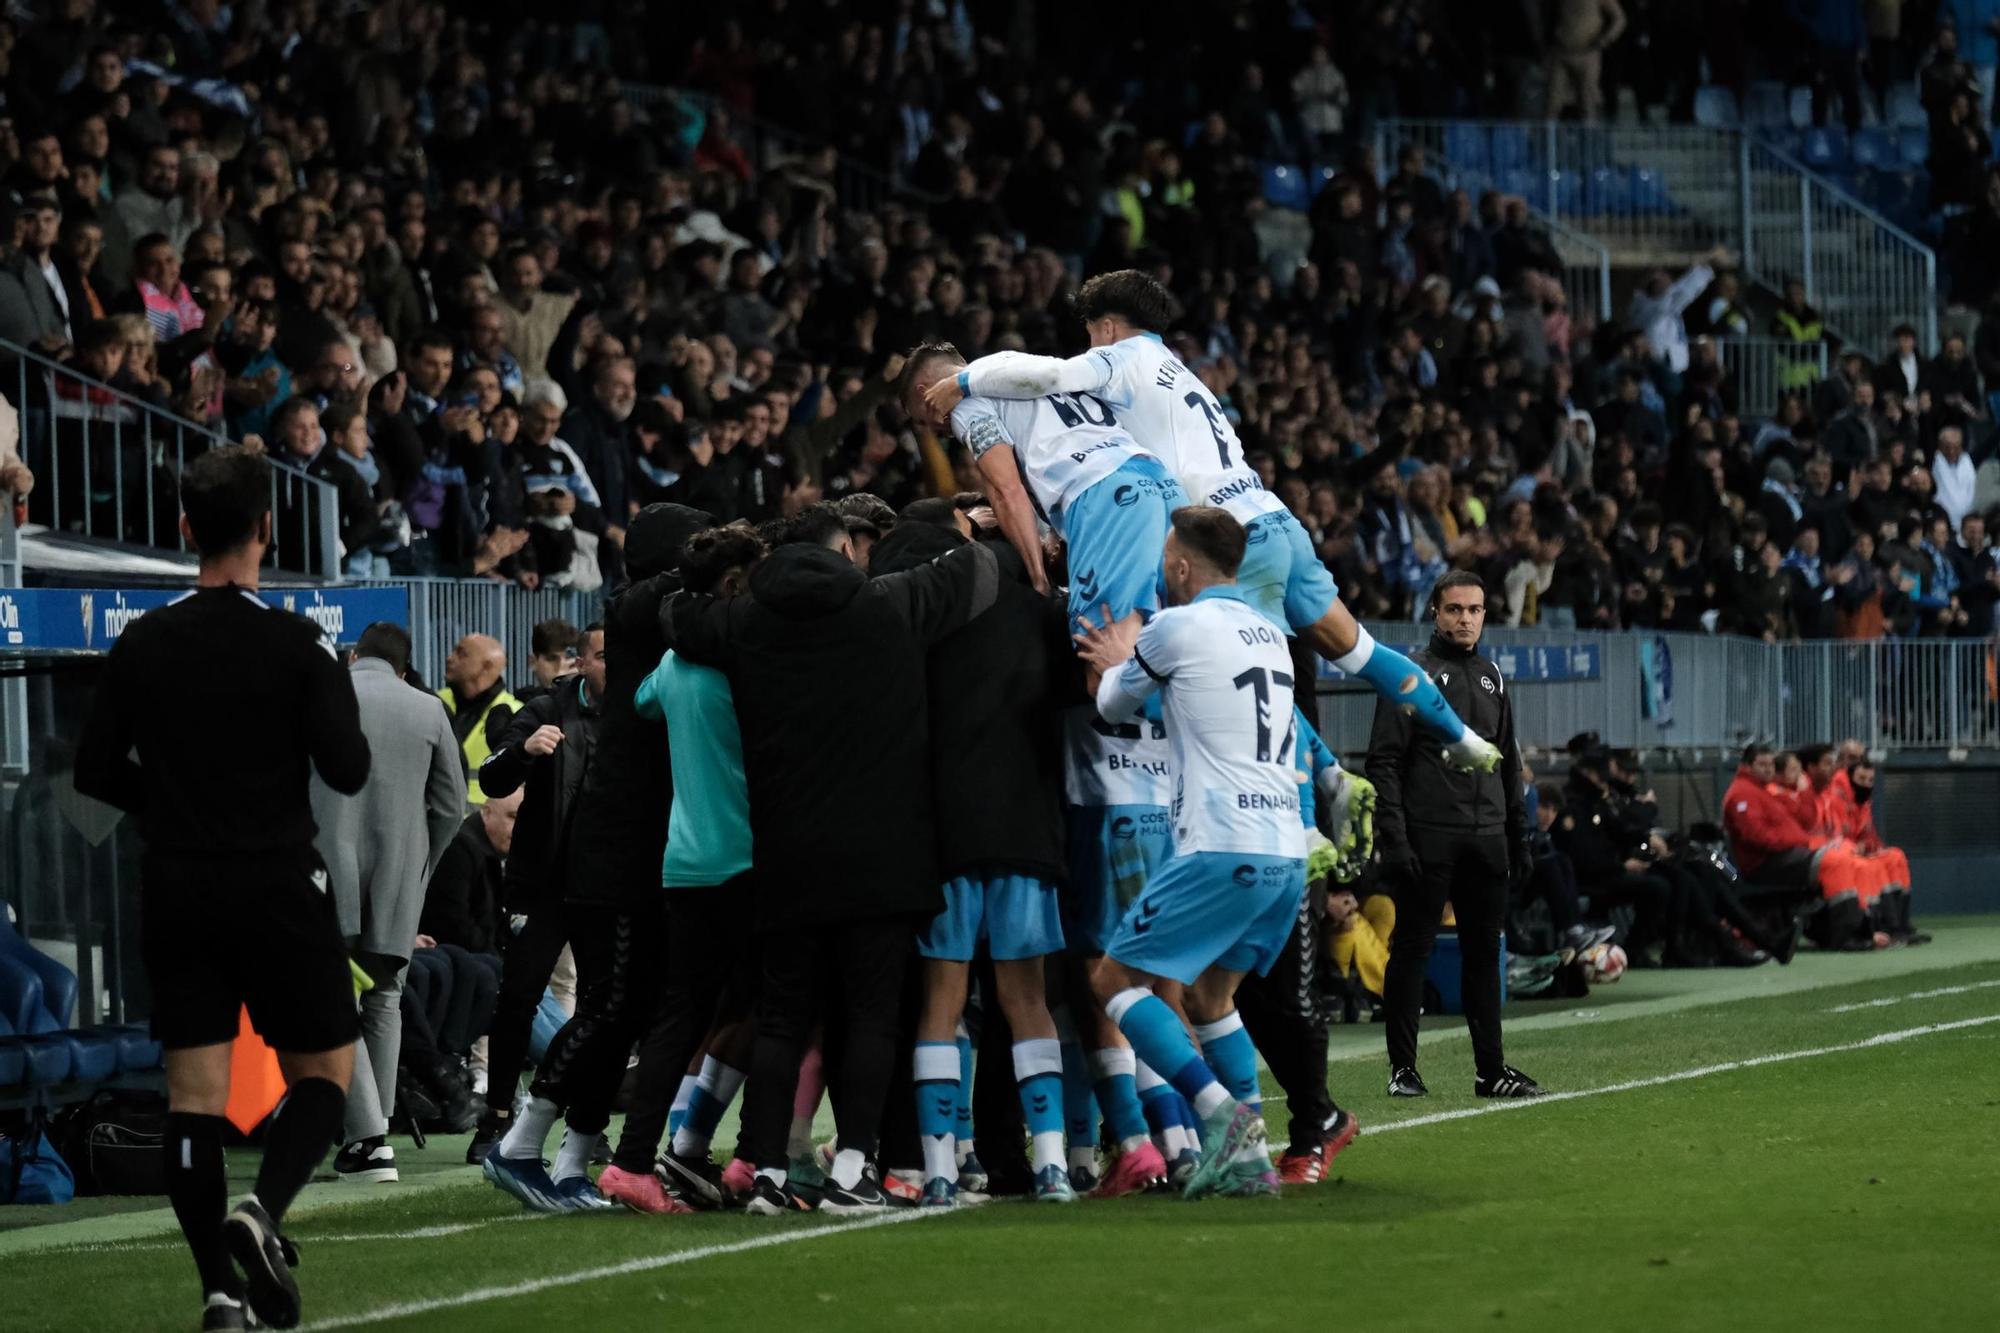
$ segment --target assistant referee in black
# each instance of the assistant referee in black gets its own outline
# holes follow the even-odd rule
[[[1507,684],[1496,665],[1478,651],[1487,613],[1484,584],[1473,572],[1453,571],[1438,579],[1429,599],[1435,634],[1426,648],[1412,655],[1466,725],[1502,751],[1496,773],[1460,773],[1444,762],[1442,752],[1398,705],[1378,699],[1365,773],[1378,789],[1377,844],[1397,909],[1384,993],[1391,1096],[1424,1096],[1428,1091],[1416,1069],[1419,1019],[1426,973],[1447,901],[1454,909],[1462,961],[1461,992],[1476,1065],[1475,1094],[1482,1097],[1534,1097],[1544,1092],[1531,1078],[1504,1063],[1501,1028],[1500,946],[1511,879],[1529,872],[1520,758]]]
[[[277,1229],[287,1209],[339,1135],[358,1028],[354,989],[325,871],[314,851],[308,784],[313,767],[335,792],[355,794],[368,776],[370,758],[349,677],[310,620],[267,605],[257,594],[260,568],[271,542],[272,467],[262,456],[231,445],[204,454],[182,473],[180,531],[201,557],[196,589],[131,623],[112,648],[75,757],[76,788],[137,816],[143,840],[141,916],[143,960],[154,998],[153,1033],[165,1048],[169,1103],[164,1142],[167,1190],[203,1282],[205,1331],[246,1328],[245,1298],[263,1324],[286,1329],[300,1322],[300,1301]],[[276,1051],[289,1087],[270,1124],[254,1192],[228,1211],[222,1146],[233,1040],[245,1005],[255,1028]]]

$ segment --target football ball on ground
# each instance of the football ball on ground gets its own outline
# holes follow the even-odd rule
[[[1594,946],[1585,953],[1581,959],[1587,979],[1593,984],[1606,984],[1618,980],[1626,971],[1628,960],[1625,951],[1618,945],[1605,943]]]

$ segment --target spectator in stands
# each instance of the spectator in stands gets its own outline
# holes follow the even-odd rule
[[[20,415],[17,407],[0,394],[0,502],[8,506],[10,519],[15,507],[23,503],[34,489],[35,479],[33,472],[21,459],[19,452]]]
[[[46,354],[58,353],[68,345],[68,320],[40,261],[17,242],[0,249],[0,339]],[[0,242],[10,235],[26,239],[21,217],[0,206]],[[35,215],[29,214],[31,228]]]
[[[1558,119],[1573,105],[1587,124],[1600,119],[1604,108],[1601,84],[1603,53],[1613,45],[1625,31],[1626,19],[1618,0],[1556,0],[1548,29],[1548,115]]]
[[[1292,78],[1291,87],[1300,125],[1307,137],[1307,148],[1329,157],[1337,154],[1343,143],[1350,93],[1346,77],[1335,64],[1325,43],[1315,42],[1306,62]]]
[[[1688,370],[1689,342],[1683,314],[1711,284],[1717,270],[1731,266],[1728,251],[1718,248],[1703,262],[1696,263],[1677,279],[1666,269],[1657,269],[1650,275],[1644,288],[1633,295],[1627,321],[1629,326],[1643,334],[1659,360],[1677,376]]]
[[[1867,47],[1868,34],[1860,0],[1787,0],[1791,17],[1804,29],[1814,47],[1810,62],[1813,91],[1813,121],[1824,127],[1830,119],[1830,96],[1839,97],[1843,121],[1850,136],[1862,125],[1861,66]]]
[[[116,208],[129,234],[135,237],[160,236],[177,256],[199,224],[180,193],[182,162],[180,149],[163,143],[147,149],[137,178],[117,194]]]
[[[1956,426],[1945,426],[1937,432],[1937,452],[1929,468],[1936,491],[1936,503],[1943,511],[1954,531],[1974,506],[1976,470],[1965,448],[1963,428]]]

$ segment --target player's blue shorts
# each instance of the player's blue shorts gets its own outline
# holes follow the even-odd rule
[[[1291,512],[1281,509],[1259,516],[1247,525],[1248,546],[1236,580],[1244,599],[1276,626],[1289,634],[1317,622],[1337,600],[1338,590],[1334,578],[1315,552],[1310,536]]]
[[[1137,898],[1151,876],[1171,855],[1170,813],[1165,806],[1073,806],[1068,809],[1070,878],[1062,896],[1064,934],[1074,952],[1101,955],[1130,904]]]
[[[957,877],[943,885],[946,908],[918,934],[919,952],[926,958],[971,962],[982,939],[987,942],[990,957],[997,961],[1028,959],[1062,951],[1064,942],[1057,891],[1053,885],[1033,876],[995,874],[977,878]]]
[[[1172,511],[1190,503],[1178,481],[1156,458],[1140,454],[1091,485],[1071,503],[1062,521],[1068,553],[1070,615],[1072,628],[1079,617],[1086,615],[1097,624],[1107,603],[1114,621],[1137,609],[1152,612],[1161,609],[1160,587],[1163,552]]]
[[[1127,967],[1190,985],[1212,965],[1230,971],[1267,973],[1285,948],[1295,924],[1305,886],[1305,862],[1301,859],[1222,852],[1196,852],[1173,857],[1156,873],[1127,911],[1104,953]]]

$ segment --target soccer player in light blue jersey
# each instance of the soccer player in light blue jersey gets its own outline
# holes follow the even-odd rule
[[[1138,616],[1092,624],[1077,638],[1085,661],[1101,673],[1097,709],[1113,725],[1131,720],[1158,693],[1171,753],[1173,855],[1150,879],[1115,931],[1092,977],[1095,993],[1137,1054],[1187,1098],[1203,1122],[1206,1154],[1183,1194],[1275,1195],[1280,1185],[1268,1154],[1254,1047],[1234,1006],[1235,991],[1246,973],[1267,973],[1290,938],[1304,890],[1305,830],[1301,812],[1291,658],[1285,635],[1252,607],[1235,579],[1247,545],[1243,525],[1219,507],[1190,507],[1174,512],[1162,563],[1170,606],[1142,625]],[[1201,1049],[1157,990],[1162,982],[1178,982]]]
[[[1444,741],[1447,761],[1464,770],[1492,771],[1500,752],[1464,725],[1423,672],[1404,655],[1375,641],[1339,600],[1338,589],[1303,528],[1247,464],[1241,443],[1213,393],[1165,345],[1158,332],[1173,320],[1174,299],[1155,279],[1134,269],[1091,278],[1075,302],[1090,337],[1091,350],[1068,360],[1005,352],[982,357],[951,376],[929,380],[923,398],[934,417],[955,410],[963,400],[1003,404],[1017,401],[1083,399],[1099,404],[1144,451],[1165,463],[1196,503],[1223,508],[1246,527],[1248,549],[1237,580],[1241,598],[1343,670],[1364,680],[1384,697],[1403,705]],[[1111,603],[1113,619],[1124,617],[1126,609]]]

